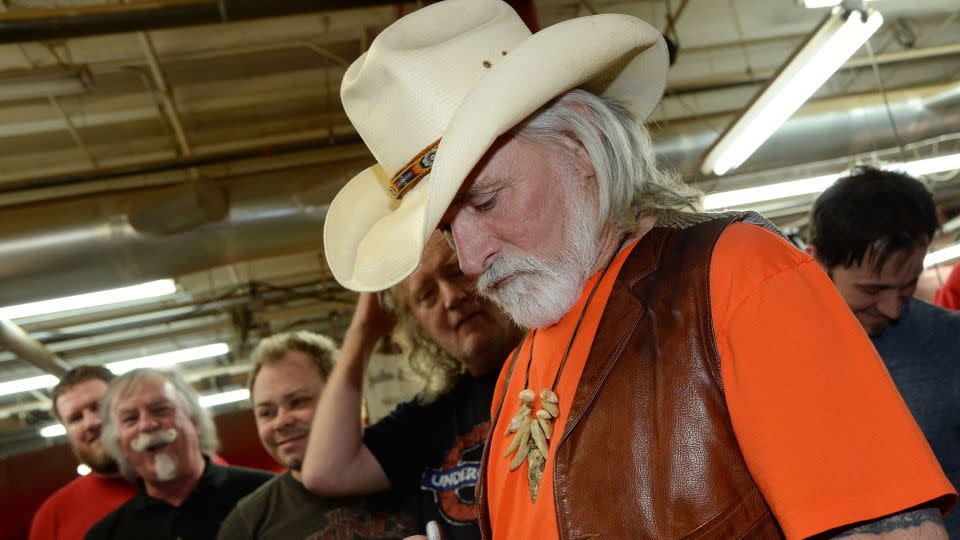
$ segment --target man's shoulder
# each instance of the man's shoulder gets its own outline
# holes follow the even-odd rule
[[[237,503],[235,511],[239,511],[246,515],[255,514],[261,511],[269,504],[271,500],[278,496],[283,489],[283,475],[274,475],[274,476],[258,486],[256,489],[240,499]]]
[[[261,470],[238,466],[223,466],[210,463],[212,469],[211,482],[221,487],[228,488],[244,488],[252,491],[277,476],[275,474]]]
[[[47,498],[38,510],[38,514],[42,512],[51,512],[63,509],[73,512],[82,509],[77,507],[111,504],[115,501],[132,496],[136,491],[135,487],[120,480],[106,480],[95,477],[91,475],[77,477],[60,488]],[[67,504],[68,508],[62,508]]]
[[[85,537],[86,540],[108,539],[123,536],[118,534],[117,527],[120,525],[124,515],[129,511],[133,499],[131,499],[121,505],[109,513],[97,522],[90,528]]]

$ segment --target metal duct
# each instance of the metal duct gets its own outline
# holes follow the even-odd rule
[[[162,2],[130,3],[36,10],[0,14],[0,44],[50,40],[104,34],[151,30],[192,25],[218,23],[373,6],[396,5],[396,1],[374,0],[166,0]]]
[[[70,368],[69,364],[64,362],[41,343],[29,335],[11,320],[0,319],[0,344],[21,359],[34,365],[44,371],[59,377],[65,374]]]
[[[760,147],[736,172],[740,173],[784,167],[865,153],[920,141],[955,132],[960,124],[960,100],[956,99],[957,83],[889,92],[890,112],[897,126],[901,140],[896,139],[881,94],[869,94],[816,101],[805,106]],[[655,133],[658,156],[678,170],[685,179],[699,178],[698,166],[704,152],[719,135],[709,128],[706,121],[673,122]],[[733,114],[720,117],[711,117],[708,122],[716,128],[734,119]]]
[[[241,261],[322,248],[322,223],[327,204],[352,173],[369,164],[366,158],[289,171],[283,171],[212,182],[224,190],[230,209],[222,220],[194,219],[201,226],[177,233],[178,228],[144,227],[145,235],[132,226],[130,215],[149,216],[151,224],[170,209],[150,213],[150,204],[164,205],[178,198],[177,187],[4,209],[0,227],[0,306],[113,287],[194,272]],[[857,154],[897,146],[881,97],[875,94],[814,102],[785,124],[739,171],[773,169]],[[951,133],[960,125],[960,109],[954,101],[942,99],[956,84],[893,92],[888,97],[904,144]],[[702,122],[675,123],[657,133],[658,156],[673,163],[687,179],[695,179],[700,156],[717,135]],[[711,189],[722,190],[723,178]],[[936,112],[927,103],[938,103]]]
[[[327,209],[326,204],[353,174],[369,164],[369,159],[360,159],[210,182],[224,190],[231,205],[225,218],[179,233],[158,235],[154,229],[145,234],[135,229],[130,222],[131,209],[143,212],[154,202],[166,206],[181,187],[155,189],[4,209],[0,227],[0,284],[0,306],[104,289],[199,271],[231,263],[320,249],[322,245],[322,223]]]

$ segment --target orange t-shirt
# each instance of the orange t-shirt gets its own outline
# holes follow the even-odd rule
[[[725,394],[733,428],[749,469],[788,538],[804,538],[844,525],[886,515],[937,499],[944,512],[956,501],[956,495],[860,325],[814,261],[772,233],[754,225],[737,222],[726,229],[715,247],[710,274],[710,297]],[[530,353],[530,338],[522,344],[502,409],[491,438],[486,483],[493,538],[558,539],[553,486],[553,440],[535,504],[530,502],[526,462],[511,473],[504,453],[510,441],[502,432],[518,407]],[[605,305],[619,271],[634,245],[616,256],[588,308],[556,388],[561,411],[553,426],[554,433],[564,432],[570,398],[574,395]],[[561,358],[598,273],[587,284],[580,300],[559,323],[537,331],[528,386],[536,391],[553,383]],[[504,385],[505,369],[494,394],[494,410]],[[596,501],[600,504],[629,504],[622,501]]]

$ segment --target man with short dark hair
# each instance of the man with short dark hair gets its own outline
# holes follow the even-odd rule
[[[53,413],[66,429],[71,449],[79,462],[90,467],[91,473],[73,480],[49,497],[37,511],[31,523],[30,540],[76,539],[85,535],[92,525],[133,496],[136,490],[134,485],[121,477],[117,464],[104,447],[101,438],[102,412],[99,405],[109,383],[115,376],[108,368],[96,365],[84,365],[73,368],[62,377],[52,392]]]
[[[903,173],[864,166],[855,169],[824,191],[815,202],[810,215],[807,250],[820,264],[871,338],[893,379],[949,479],[956,487],[960,482],[960,338],[960,313],[952,312],[913,297],[927,250],[938,227],[937,213],[933,197],[921,182]],[[960,513],[954,511],[944,519],[949,536],[960,538]]]
[[[397,503],[389,497],[370,498],[325,498],[312,494],[303,486],[301,472],[309,434],[319,398],[332,369],[337,350],[331,339],[305,330],[275,335],[261,340],[251,354],[253,364],[248,385],[259,437],[264,447],[276,461],[288,469],[239,501],[222,525],[218,536],[223,540],[307,538],[380,539],[401,538],[413,532],[413,519],[390,505]]]
[[[221,467],[208,458],[216,449],[218,442],[215,425],[209,412],[201,406],[194,390],[177,372],[152,369],[136,369],[119,376],[111,382],[101,403],[104,413],[103,444],[118,463],[121,473],[139,483],[136,495],[92,527],[86,537],[91,540],[104,539],[214,539],[223,520],[238,501],[272,477],[266,472],[236,467]]]
[[[344,110],[378,162],[348,182],[331,203],[324,222],[324,251],[333,275],[344,286],[365,292],[388,288],[414,272],[435,229],[442,230],[455,248],[464,275],[477,278],[477,290],[531,332],[500,372],[478,484],[479,523],[487,538],[805,538],[819,535],[933,539],[946,537],[941,518],[957,498],[866,336],[822,270],[760,217],[750,213],[706,214],[698,211],[699,193],[656,165],[653,143],[641,121],[655,109],[667,81],[668,51],[660,31],[631,16],[606,13],[564,21],[532,34],[508,4],[499,0],[444,0],[406,15],[379,33],[364,54],[346,70],[340,92]]]

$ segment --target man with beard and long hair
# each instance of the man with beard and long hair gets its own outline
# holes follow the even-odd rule
[[[490,406],[498,372],[523,332],[490,302],[477,297],[474,282],[460,271],[454,251],[437,232],[427,242],[422,262],[409,278],[392,288],[382,300],[372,293],[362,294],[345,338],[341,357],[320,400],[305,461],[304,482],[312,491],[326,495],[370,494],[389,489],[412,494],[418,502],[419,527],[422,531],[431,520],[437,522],[448,540],[479,539],[475,492],[484,440],[490,428]],[[362,380],[366,364],[378,339],[391,331],[412,371],[422,379],[423,388],[416,398],[401,404],[390,414],[362,431],[359,422]]]
[[[221,466],[209,460],[219,443],[211,414],[201,406],[193,388],[177,372],[152,369],[136,369],[119,376],[110,383],[101,403],[103,412],[102,443],[117,462],[120,472],[130,479],[136,479],[138,488],[133,497],[94,525],[86,535],[87,539],[211,539],[216,537],[221,523],[238,501],[272,477],[269,473],[238,467]]]
[[[92,472],[71,481],[48,498],[34,515],[29,536],[30,540],[74,539],[83,537],[92,525],[132,497],[136,490],[135,485],[121,476],[116,462],[105,449],[101,440],[101,412],[99,405],[109,383],[116,375],[103,366],[85,365],[73,368],[62,377],[52,392],[53,413],[65,428],[72,451],[79,462],[88,466]]]
[[[265,449],[279,463],[288,469],[238,502],[221,527],[218,537],[222,540],[308,538],[393,539],[405,536],[414,529],[412,517],[398,510],[395,500],[388,496],[373,498],[354,497],[334,498],[322,497],[309,492],[303,485],[301,471],[317,403],[333,368],[338,349],[329,337],[306,331],[276,334],[261,340],[251,353],[252,367],[248,384],[258,434]]]
[[[667,80],[668,50],[660,31],[629,15],[602,14],[564,21],[532,34],[513,10],[501,0],[448,0],[425,6],[388,26],[346,71],[340,91],[344,110],[378,162],[349,181],[330,204],[324,226],[324,249],[332,273],[345,287],[366,292],[390,287],[414,271],[435,228],[444,232],[455,247],[463,274],[480,279],[478,289],[531,332],[504,366],[495,394],[478,489],[479,522],[485,538],[804,538],[817,535],[874,538],[946,538],[941,515],[953,506],[957,497],[866,335],[816,261],[787,242],[769,222],[752,213],[705,214],[699,210],[700,194],[657,166],[652,141],[642,122],[658,104]]]

